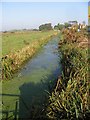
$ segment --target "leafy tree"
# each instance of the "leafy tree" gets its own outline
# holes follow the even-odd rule
[[[65,27],[64,26],[63,24],[59,24],[59,23],[53,27],[55,28],[53,29],[61,30]]]
[[[67,28],[71,26],[69,23],[65,22],[64,24],[66,29]]]
[[[39,30],[42,31],[52,30],[52,28],[51,23],[46,23],[48,24],[44,24],[39,26]]]

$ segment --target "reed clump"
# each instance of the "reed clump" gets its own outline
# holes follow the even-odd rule
[[[87,37],[82,31],[80,32],[73,31],[65,29],[65,31],[63,31],[63,39],[60,41],[59,46],[60,50],[62,54],[61,61],[63,69],[63,72],[62,77],[59,78],[57,82],[57,84],[54,91],[53,91],[51,96],[49,98],[49,104],[47,108],[47,115],[49,119],[56,120],[68,119],[69,120],[81,120],[90,119],[90,101],[89,92],[88,67],[89,63],[88,58],[88,54],[87,41],[86,39],[86,44],[79,46]],[[72,35],[69,37],[70,33]],[[72,36],[74,37],[71,37]]]

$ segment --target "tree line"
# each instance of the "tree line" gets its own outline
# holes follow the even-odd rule
[[[53,28],[51,23],[43,24],[39,26],[39,31],[45,31],[54,29],[58,30],[62,30],[63,28],[67,28],[71,26],[72,25],[67,22],[63,24],[58,23],[58,24],[53,27],[55,28]]]
[[[82,24],[78,24],[78,22],[76,21],[68,21],[70,22],[66,22],[63,24],[59,23],[53,27],[52,28],[52,24],[51,23],[43,24],[39,26],[39,31],[45,31],[54,29],[55,30],[62,30],[64,28],[69,28],[73,26],[74,27],[78,29],[80,29],[80,26],[85,25],[85,24],[84,20]]]
[[[53,28],[51,23],[46,23],[48,24],[43,24],[39,26],[39,31],[43,31],[52,30]],[[59,24],[59,23],[53,27],[55,28],[53,29],[61,30],[65,27],[69,27],[69,24],[67,23],[63,24]]]

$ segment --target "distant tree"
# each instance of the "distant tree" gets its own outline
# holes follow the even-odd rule
[[[53,29],[61,30],[65,27],[64,26],[63,24],[59,24],[59,23],[53,27],[55,28]]]
[[[32,31],[38,31],[38,29],[32,29]]]
[[[42,31],[52,30],[52,26],[51,23],[46,23],[48,24],[43,24],[39,26],[39,30]]]
[[[24,31],[28,30],[25,28],[26,29],[21,29]]]
[[[65,22],[64,24],[65,28],[67,28],[71,26],[69,23]]]
[[[15,31],[11,31],[11,33],[15,33]]]
[[[7,31],[3,31],[3,33],[7,33]]]
[[[54,29],[59,30],[58,25],[56,25],[55,24]]]

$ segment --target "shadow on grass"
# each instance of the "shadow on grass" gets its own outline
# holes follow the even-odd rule
[[[53,72],[55,73],[54,74],[47,76],[44,78],[43,77],[39,83],[29,82],[31,83],[25,83],[21,86],[20,86],[19,90],[20,88],[20,95],[10,94],[2,94],[2,96],[15,97],[18,99],[15,101],[15,105],[14,110],[9,111],[7,108],[7,110],[3,110],[2,113],[5,117],[1,120],[12,120],[10,119],[15,120],[32,120],[39,119],[39,120],[41,119],[37,117],[41,117],[42,113],[42,109],[43,111],[48,103],[48,99],[49,95],[53,89],[55,85],[55,84],[58,74],[57,75],[58,70],[57,70]],[[11,116],[8,114],[12,113],[12,115]]]
[[[33,120],[38,118],[39,120],[41,117],[43,112],[41,111],[44,110],[46,106],[48,103],[48,98],[51,93],[52,90],[54,89],[57,76],[56,78],[54,75],[57,73],[53,74],[53,76],[52,75],[45,78],[41,79],[41,82],[37,83],[36,84],[32,82],[30,83],[25,83],[20,87],[20,91],[19,106],[19,118],[24,119],[26,119]]]

